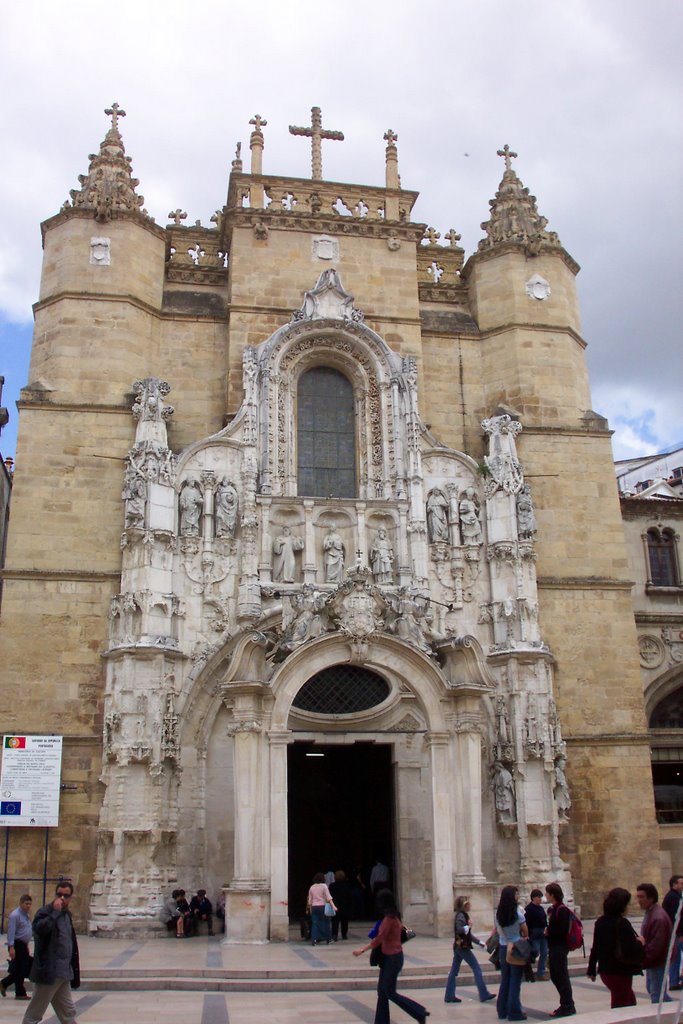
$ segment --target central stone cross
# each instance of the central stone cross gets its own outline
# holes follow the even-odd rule
[[[506,143],[503,149],[497,151],[497,155],[504,157],[506,170],[507,171],[511,170],[511,159],[517,158],[518,154],[510,150],[509,145]]]
[[[118,130],[118,117],[126,117],[126,110],[121,109],[118,103],[114,102],[111,107],[104,110],[105,115],[112,117],[112,129]]]
[[[310,137],[312,141],[312,180],[322,180],[322,152],[321,141],[325,139],[339,141],[344,141],[344,135],[341,131],[325,130],[322,127],[321,109],[315,106],[311,110],[311,127],[289,126],[289,131],[292,135]]]

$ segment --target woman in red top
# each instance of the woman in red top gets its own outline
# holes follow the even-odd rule
[[[399,912],[392,900],[381,908],[383,912],[383,918],[377,936],[365,945],[353,951],[353,956],[359,956],[372,948],[381,947],[383,958],[379,976],[377,990],[378,996],[374,1024],[390,1024],[389,1001],[392,1001],[420,1024],[424,1024],[429,1013],[422,1005],[407,997],[400,995],[396,989],[398,976],[402,968],[404,959],[401,942],[401,932],[402,926]]]

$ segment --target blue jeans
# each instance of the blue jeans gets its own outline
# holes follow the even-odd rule
[[[454,999],[456,990],[456,980],[463,960],[469,965],[472,970],[477,987],[480,1001],[485,1001],[490,995],[485,984],[480,967],[472,949],[455,949],[452,964],[447,980],[444,998],[447,1003]]]
[[[645,973],[647,991],[653,1004],[659,1003],[661,989],[664,983],[665,966],[658,967],[646,968]],[[668,993],[664,995],[664,1001],[672,1001]]]
[[[524,967],[508,964],[506,960],[506,954],[507,946],[500,944],[500,960],[501,974],[500,985],[496,1005],[498,1018],[502,1020],[506,1019],[511,1021],[524,1019],[520,996]]]
[[[330,919],[325,916],[324,911],[324,906],[313,906],[311,909],[311,940],[313,943],[320,941],[330,942]]]
[[[533,952],[538,957],[537,964],[537,973],[545,976],[548,950],[548,941],[544,933],[544,928],[531,928],[529,932],[529,938]]]
[[[680,985],[681,959],[681,955],[683,944],[683,936],[677,936],[673,949],[669,972],[669,987]]]
[[[378,981],[377,990],[377,1003],[374,1024],[390,1024],[389,1004],[390,1000],[415,1020],[424,1020],[426,1013],[425,1007],[413,1000],[398,993],[396,989],[398,976],[403,965],[404,958],[402,952],[395,954],[385,954]]]

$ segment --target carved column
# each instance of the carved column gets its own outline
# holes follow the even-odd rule
[[[303,578],[305,583],[316,583],[317,569],[315,542],[315,532],[313,524],[313,517],[314,501],[307,499],[303,501],[305,522],[304,523],[304,539],[305,543],[302,568],[303,570]],[[321,581],[325,575],[321,572]]]
[[[270,747],[270,855],[271,875],[270,940],[287,941],[289,922],[288,891],[288,831],[287,798],[288,777],[287,748],[293,738],[291,732],[270,732],[268,736]]]
[[[263,733],[260,683],[245,682],[227,685],[223,690],[224,699],[232,706],[233,720],[228,731],[233,737],[234,783],[235,790],[234,855],[234,876],[226,892],[226,942],[264,942],[268,940],[268,921],[270,905],[266,848],[268,798],[266,782],[269,770],[268,746]]]
[[[482,807],[481,740],[482,720],[479,711],[474,709],[472,700],[465,699],[456,710],[454,745],[455,761],[455,805],[452,818],[456,822],[455,837],[456,849],[455,872],[456,887],[481,884],[486,881],[482,871]]]
[[[450,808],[449,734],[429,732],[425,738],[430,753],[432,805],[432,863],[434,934],[440,937],[448,935],[452,932],[453,894],[452,877],[453,852],[451,843]]]

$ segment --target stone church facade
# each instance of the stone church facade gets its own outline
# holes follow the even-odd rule
[[[285,940],[314,871],[385,859],[410,924],[428,933],[449,934],[454,893],[467,891],[476,907],[490,907],[501,884],[534,885],[557,878],[589,913],[607,887],[657,876],[658,857],[648,742],[623,533],[606,420],[592,413],[575,285],[578,267],[541,215],[503,148],[505,169],[477,251],[466,260],[454,229],[445,237],[410,218],[418,194],[401,188],[395,133],[385,133],[386,185],[369,187],[328,182],[322,176],[321,141],[326,138],[317,107],[307,130],[314,151],[311,180],[263,174],[266,121],[252,118],[249,173],[236,152],[225,203],[209,227],[185,226],[179,209],[163,229],[147,215],[125,150],[115,103],[107,136],[62,210],[43,224],[44,259],[29,382],[23,393],[2,618],[6,732],[60,732],[65,738],[61,821],[50,837],[50,869],[74,877],[91,931],[124,934],[153,930],[162,900],[176,884],[225,892],[228,940]],[[10,874],[28,874],[43,838],[24,829],[12,845]]]

